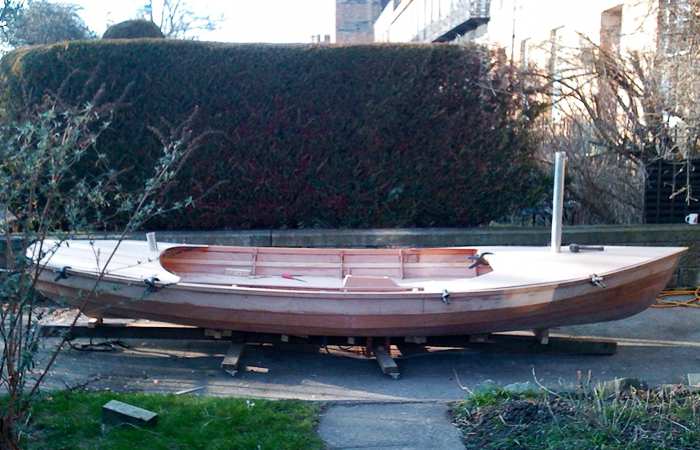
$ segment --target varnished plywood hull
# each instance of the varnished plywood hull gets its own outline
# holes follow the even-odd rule
[[[143,285],[104,281],[99,293],[81,301],[78,291],[88,292],[94,280],[88,277],[73,276],[59,283],[53,282],[53,274],[46,274],[39,282],[39,289],[50,297],[61,298],[78,306],[85,302],[84,309],[88,315],[102,317],[142,318],[217,329],[298,335],[359,336],[416,336],[472,334],[533,329],[615,320],[635,314],[649,307],[671,278],[679,255],[673,255],[605,276],[606,288],[595,286],[588,280],[451,294],[449,304],[443,303],[440,296],[419,293],[361,294],[277,291],[262,292],[254,289],[203,288],[191,285],[178,285],[145,295]]]

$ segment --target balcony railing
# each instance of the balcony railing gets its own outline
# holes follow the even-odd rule
[[[490,13],[490,0],[456,0],[451,3],[452,8],[440,19],[429,23],[423,31],[420,40],[433,42],[450,41],[477,27],[479,25],[488,21]]]
[[[398,42],[423,42],[446,41],[451,40],[473,29],[489,20],[491,0],[403,0],[391,2],[388,4],[375,23],[375,36],[383,41]]]

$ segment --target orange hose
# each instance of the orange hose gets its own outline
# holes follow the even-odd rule
[[[651,306],[655,308],[666,308],[683,307],[700,308],[700,286],[695,289],[670,289],[662,291],[657,298],[657,303]],[[685,300],[667,300],[668,297],[676,297],[679,296],[692,296],[692,298]]]

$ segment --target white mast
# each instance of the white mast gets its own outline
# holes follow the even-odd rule
[[[555,171],[554,176],[553,199],[551,230],[551,250],[554,254],[560,252],[562,233],[563,209],[566,160],[566,154],[563,152],[555,152]]]

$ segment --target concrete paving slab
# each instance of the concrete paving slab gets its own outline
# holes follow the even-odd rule
[[[325,410],[321,417],[319,428],[319,434],[326,443],[329,449],[390,449],[394,450],[401,449],[463,449],[460,433],[451,423],[447,405],[443,403],[431,403],[429,404],[375,404],[332,406]]]

